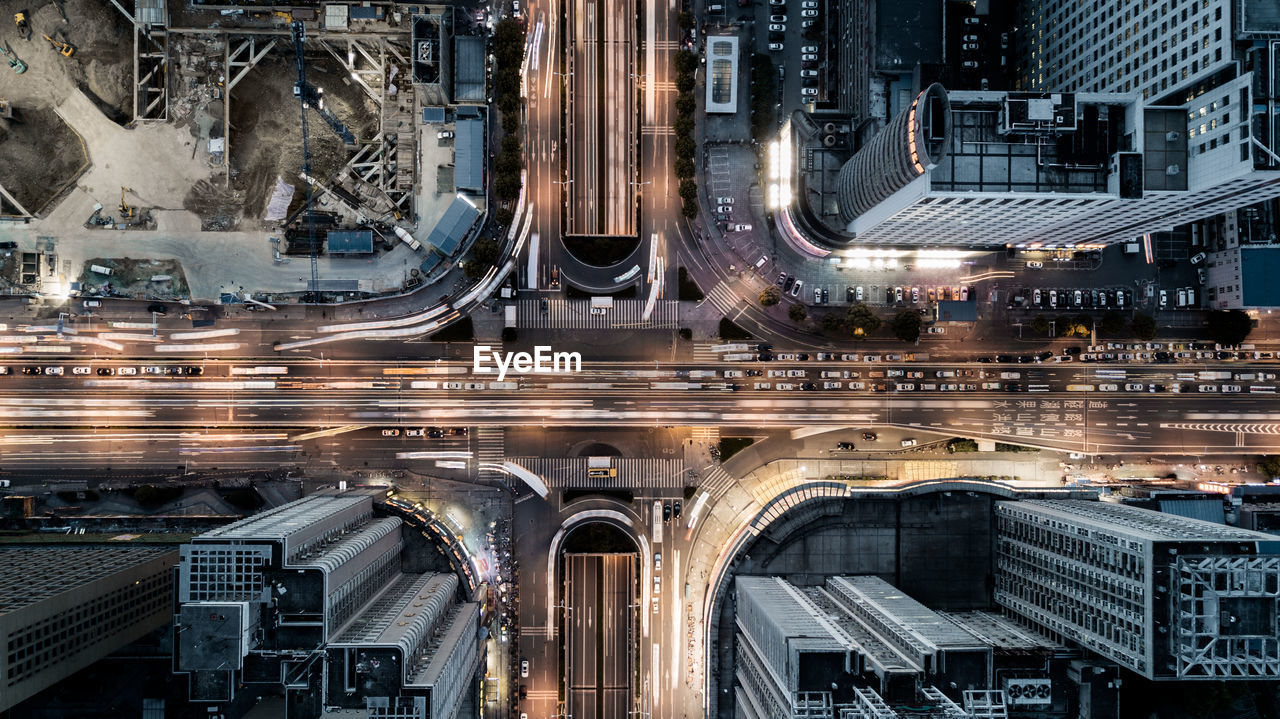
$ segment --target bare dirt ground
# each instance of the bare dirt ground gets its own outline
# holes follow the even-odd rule
[[[36,107],[16,107],[13,120],[0,120],[0,182],[28,212],[38,214],[63,187],[67,181],[75,177],[87,160],[76,135],[49,106]]]
[[[22,75],[14,74],[6,62],[0,64],[0,96],[14,105],[17,122],[0,121],[0,182],[32,213],[38,212],[68,183],[85,160],[78,139],[51,110],[72,89],[79,88],[111,119],[123,125],[132,114],[132,39],[129,26],[120,13],[105,0],[65,0],[64,10],[70,22],[64,22],[56,4],[39,0],[0,0],[0,42],[6,42],[29,69]],[[33,31],[29,41],[20,40],[13,19],[16,12],[25,12]],[[62,57],[43,35],[70,42],[76,50],[72,58]]]
[[[85,296],[103,296],[130,297],[142,299],[173,300],[187,298],[190,294],[181,264],[173,260],[145,260],[129,258],[104,258],[98,257],[84,262],[78,279],[83,283]],[[108,276],[94,272],[89,268],[94,265],[112,268],[112,274]],[[154,281],[151,278],[164,275],[171,279]]]
[[[299,104],[293,93],[296,72],[291,46],[288,53],[274,52],[250,72],[232,92],[230,140],[233,189],[243,196],[243,216],[246,222],[260,221],[278,175],[296,188],[290,212],[297,210],[305,199],[306,186],[299,176],[302,165]],[[309,52],[307,56],[307,75],[309,84],[324,91],[325,105],[343,121],[361,143],[378,133],[377,106],[358,86],[345,80],[345,74],[336,71],[332,57]],[[323,183],[344,166],[351,152],[315,111],[308,115],[309,137],[313,175]]]

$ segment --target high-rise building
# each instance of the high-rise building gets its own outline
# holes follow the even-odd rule
[[[402,524],[399,518],[375,516],[370,494],[345,494],[314,495],[199,535],[182,547],[178,587],[180,607],[175,622],[175,669],[189,675],[191,701],[223,706],[236,701],[237,687],[257,684],[284,685],[287,717],[319,717],[324,707],[367,708],[370,716],[396,719],[452,719],[475,687],[470,681],[481,663],[477,604],[460,600],[456,575],[401,572]]]
[[[1166,96],[1201,83],[1211,86],[1236,75],[1233,53],[1232,4],[1229,0],[1108,0],[1104,2],[1075,2],[1071,0],[1032,0],[1019,4],[1023,9],[1018,39],[1022,52],[1020,89],[1057,92],[1137,92],[1146,100],[1167,104]],[[1181,104],[1186,97],[1179,97],[1172,104]]]
[[[6,710],[167,623],[172,617],[173,568],[178,560],[178,551],[165,547],[91,546],[11,546],[0,549],[0,650],[0,711]]]
[[[1056,639],[1086,649],[1150,679],[1251,679],[1280,677],[1280,542],[1272,535],[1129,506],[1081,500],[1000,501],[996,505],[997,535],[996,601],[1010,613]]]
[[[877,243],[940,246],[1080,247],[1127,241],[1254,202],[1280,196],[1280,162],[1270,148],[1272,137],[1252,125],[1252,78],[1248,73],[1174,107],[1144,103],[1138,94],[947,92],[937,85],[928,87],[845,164],[837,179],[839,209],[855,244]]]

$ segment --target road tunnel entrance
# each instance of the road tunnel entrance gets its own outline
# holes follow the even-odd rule
[[[561,564],[564,604],[560,615],[561,657],[564,706],[562,714],[581,719],[605,719],[626,716],[634,709],[634,680],[636,664],[636,613],[640,605],[638,548],[633,539],[612,524],[591,522],[573,530],[565,539]]]

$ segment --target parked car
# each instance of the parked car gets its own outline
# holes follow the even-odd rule
[[[1190,263],[1194,265],[1198,264],[1203,261],[1206,257],[1206,252],[1200,252],[1190,257]]]
[[[804,53],[801,57],[802,61],[807,62],[818,62],[818,55],[811,53]]]
[[[768,50],[774,52],[781,52],[785,49],[783,43],[777,42],[772,42],[768,44]]]
[[[718,197],[716,200],[717,204],[724,205],[731,205],[735,203],[735,199],[732,197]]]
[[[768,25],[769,31],[774,32],[785,33],[786,29],[786,26],[782,24],[775,24],[777,23]]]
[[[815,97],[819,94],[817,88],[811,87],[802,87],[801,90],[801,95],[807,97]]]
[[[803,286],[803,280],[797,280],[790,292],[791,297],[798,297]]]
[[[818,11],[814,9],[805,9],[801,11],[801,18],[814,18],[818,17]]]
[[[452,139],[455,135],[454,131],[448,130],[442,130],[437,133],[437,139]]]
[[[722,205],[717,208],[717,212],[728,214],[732,212],[732,207],[728,205]]]
[[[737,224],[732,227],[733,231],[752,231],[752,224]]]

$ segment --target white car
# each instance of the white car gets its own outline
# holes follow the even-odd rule
[[[919,443],[916,439],[912,438],[904,439],[900,442],[901,447],[908,447],[915,446]]]
[[[811,53],[806,53],[802,54],[802,58],[801,58],[803,62],[818,62],[818,55]]]
[[[73,368],[72,373],[76,375],[87,375],[91,373],[91,368],[87,366],[78,366]]]
[[[787,23],[787,16],[783,14],[775,14],[770,16],[770,23]]]
[[[1242,391],[1241,386],[1237,385],[1227,385],[1225,384],[1220,387],[1222,393],[1238,393]]]
[[[1141,392],[1145,390],[1145,386],[1141,383],[1125,383],[1125,391],[1134,392]]]
[[[810,19],[802,20],[802,28],[807,29],[811,27],[816,24],[816,20]]]
[[[380,434],[384,437],[396,437],[400,435],[399,429],[383,429]]]
[[[137,375],[137,368],[133,367],[121,367],[116,370],[116,375]]]
[[[945,334],[945,327],[937,326],[930,326],[927,331],[928,334]]]
[[[979,48],[978,44],[974,43],[966,43],[961,45],[961,49],[964,51],[977,51]]]
[[[808,97],[815,97],[819,94],[817,88],[810,87],[801,88],[801,95]]]
[[[775,23],[769,25],[768,28],[770,32],[785,32],[786,28],[785,24],[779,24]]]
[[[798,369],[786,370],[786,376],[793,378],[801,378],[806,376],[806,371]]]
[[[427,431],[423,428],[411,428],[405,430],[405,437],[424,437]]]
[[[839,389],[843,387],[843,383],[838,381],[823,382],[823,389]]]
[[[454,138],[454,132],[449,130],[442,130],[437,132],[437,139],[450,139]]]
[[[1218,391],[1217,385],[1209,385],[1199,385],[1198,391],[1202,393],[1213,393]]]
[[[654,560],[655,570],[661,570],[662,564],[662,557],[660,552],[654,552]]]
[[[794,389],[795,385],[788,383],[777,383],[774,387],[778,390],[788,391]]]
[[[1200,252],[1190,258],[1190,263],[1193,265],[1199,264],[1201,262],[1206,258],[1206,252]]]
[[[732,197],[719,197],[716,199],[716,203],[722,205],[731,205],[735,203],[735,199]]]
[[[529,663],[527,659],[522,659],[520,666],[520,673],[522,678],[527,678],[529,673]]]
[[[801,11],[801,17],[806,18],[816,18],[818,15],[818,11],[813,9],[806,9]]]
[[[758,390],[767,390],[771,388],[771,384],[768,382],[754,382],[753,385],[753,389]]]
[[[775,52],[781,52],[785,49],[783,43],[773,42],[768,44],[768,50]]]
[[[864,295],[863,287],[858,285],[855,289],[855,297],[856,301],[861,302],[863,301]]]
[[[1097,389],[1101,392],[1114,392],[1119,391],[1119,384],[1100,384]]]
[[[818,5],[816,0],[804,0],[801,6],[805,9],[817,9]]]
[[[1037,261],[1027,261],[1026,264],[1026,268],[1036,270],[1043,268],[1043,262]]]
[[[803,69],[801,72],[801,78],[814,78],[818,77],[818,71],[813,69]]]
[[[814,45],[807,45],[802,47],[802,53],[818,53],[818,47]]]
[[[732,206],[726,205],[722,205],[717,207],[717,212],[728,214],[732,212]]]
[[[732,226],[732,231],[752,231],[752,224],[737,224]]]

